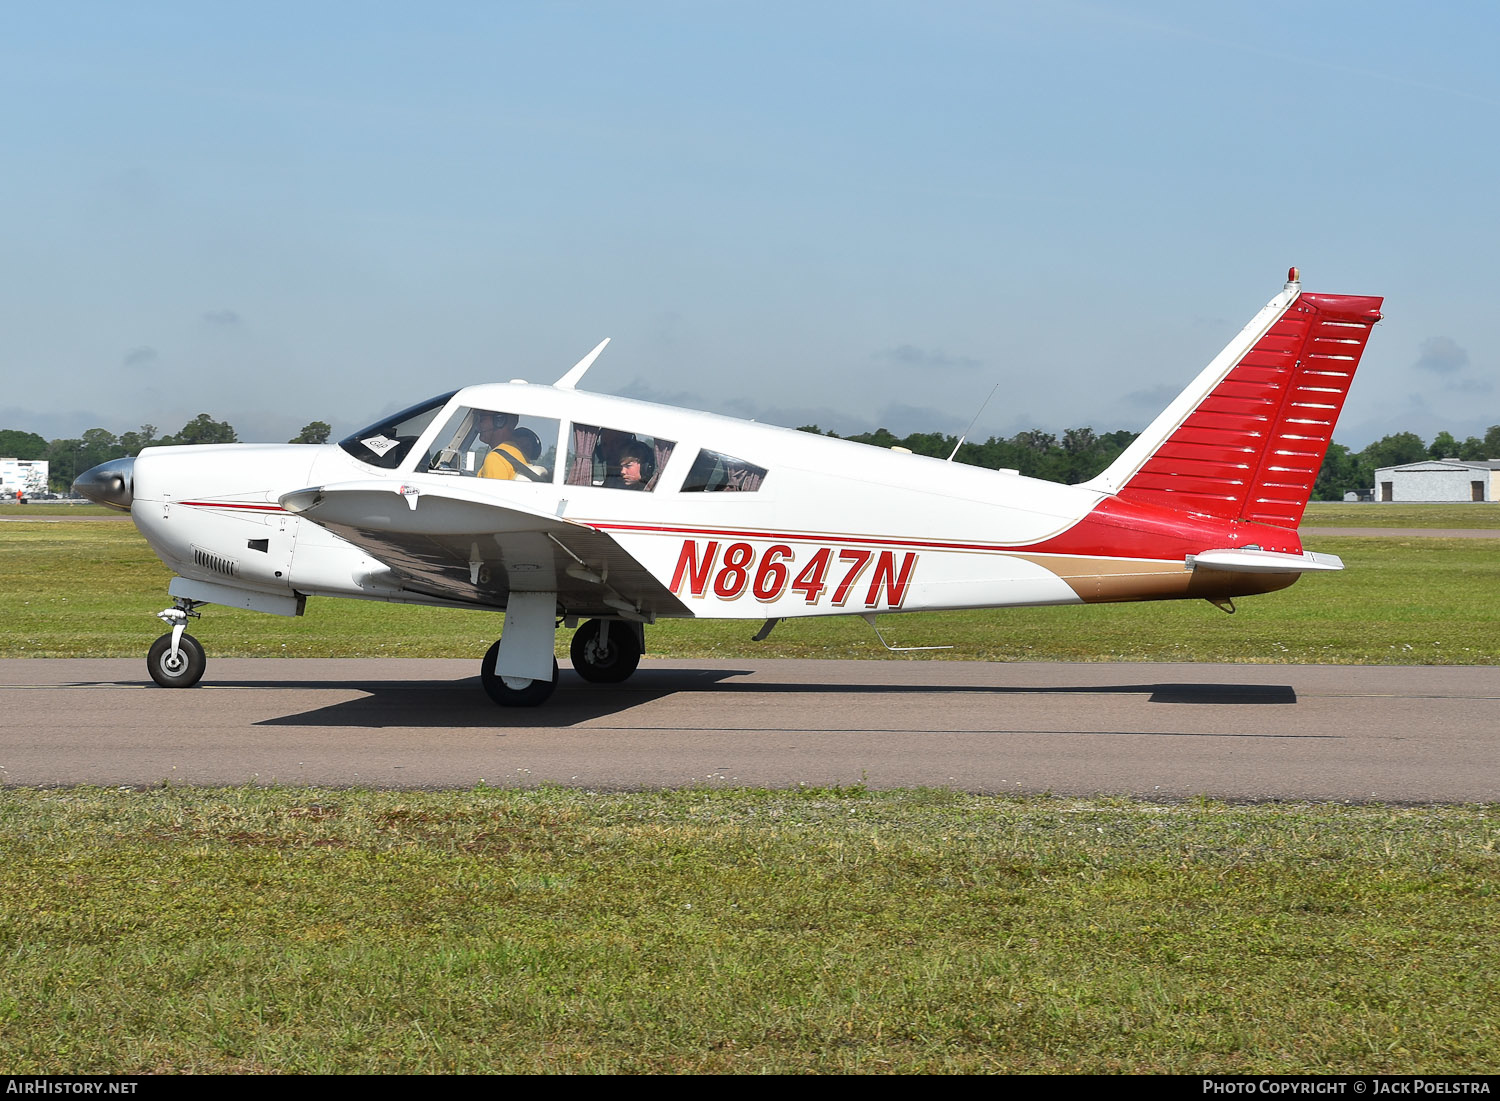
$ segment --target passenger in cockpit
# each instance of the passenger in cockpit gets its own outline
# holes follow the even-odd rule
[[[520,449],[524,464],[515,471],[520,478],[532,480],[548,480],[549,471],[544,467],[536,465],[542,451],[542,445],[537,433],[526,427],[518,427],[514,432],[513,443]]]
[[[651,448],[639,442],[631,442],[623,447],[619,454],[619,486],[624,489],[641,490],[645,488],[655,472],[654,456]]]
[[[607,488],[627,488],[620,476],[620,460],[624,448],[635,442],[635,437],[630,433],[615,429],[601,428],[594,452],[594,457],[602,464],[603,474],[602,485]]]

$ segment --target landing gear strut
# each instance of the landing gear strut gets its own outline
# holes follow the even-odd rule
[[[507,707],[529,707],[541,704],[552,695],[558,680],[558,667],[553,654],[556,625],[556,594],[547,592],[512,592],[508,601],[500,640],[490,647],[481,665],[481,684],[494,702]]]
[[[196,607],[201,603],[182,597],[175,597],[174,607],[157,613],[158,617],[171,626],[172,630],[156,639],[148,651],[148,670],[153,680],[160,686],[167,688],[188,688],[197,684],[206,670],[206,654],[201,644],[192,636],[185,633],[187,619],[199,617]]]
[[[559,679],[558,663],[552,656],[558,624],[556,594],[547,592],[511,592],[501,638],[488,649],[481,666],[481,685],[493,701],[506,707],[533,707],[551,698]],[[581,677],[593,683],[619,683],[635,672],[644,649],[643,630],[638,622],[591,619],[575,632],[570,648],[572,664]]]
[[[641,635],[638,627],[634,624],[595,619],[586,622],[574,633],[570,648],[571,661],[576,672],[586,680],[596,683],[620,683],[636,672],[642,653]]]

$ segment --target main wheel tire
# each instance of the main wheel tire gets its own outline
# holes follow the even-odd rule
[[[623,623],[612,623],[608,632],[606,646],[600,647],[599,640],[602,625],[600,620],[588,620],[575,632],[570,647],[571,662],[576,672],[586,680],[596,683],[616,683],[624,681],[636,671],[641,657],[641,645],[636,631],[632,625]]]
[[[206,654],[201,644],[191,634],[183,633],[180,638],[176,658],[172,655],[172,633],[161,635],[148,650],[148,670],[153,680],[160,686],[167,688],[190,688],[198,683],[206,670]]]
[[[496,668],[500,644],[497,640],[487,652],[481,665],[481,681],[485,691],[496,704],[511,707],[528,707],[540,705],[552,696],[559,678],[558,663],[553,660],[551,680],[538,680],[502,677],[496,673]]]

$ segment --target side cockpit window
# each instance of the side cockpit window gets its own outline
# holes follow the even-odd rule
[[[434,439],[426,467],[429,471],[490,479],[541,482],[551,482],[556,463],[559,420],[479,407],[463,407],[456,412]]]
[[[340,440],[340,448],[355,458],[370,465],[386,469],[397,469],[407,456],[418,439],[457,391],[453,391],[413,406]]]
[[[682,487],[682,492],[753,492],[759,489],[767,473],[767,469],[737,458],[703,448],[699,453]]]
[[[575,423],[571,427],[566,484],[577,486],[590,486],[650,492],[655,489],[675,445],[674,441],[613,428]]]

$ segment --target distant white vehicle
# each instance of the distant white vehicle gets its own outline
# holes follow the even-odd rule
[[[1103,474],[1073,487],[715,415],[580,391],[577,385],[607,340],[552,385],[517,382],[473,386],[427,400],[332,445],[225,445],[159,447],[88,470],[74,486],[89,499],[126,510],[175,577],[163,619],[173,627],[149,649],[149,672],[161,686],[188,687],[205,673],[205,651],[183,628],[208,603],[300,616],[309,597],[333,596],[505,611],[503,632],[482,662],[482,684],[501,705],[535,705],[550,697],[558,680],[553,638],[559,625],[573,630],[572,664],[587,681],[615,682],[632,675],[646,644],[642,626],[673,617],[764,620],[758,639],[784,618],[931,610],[1191,598],[1227,605],[1232,598],[1285,588],[1304,572],[1343,568],[1335,556],[1304,552],[1296,531],[1382,299],[1303,293],[1294,268],[1285,287]]]

